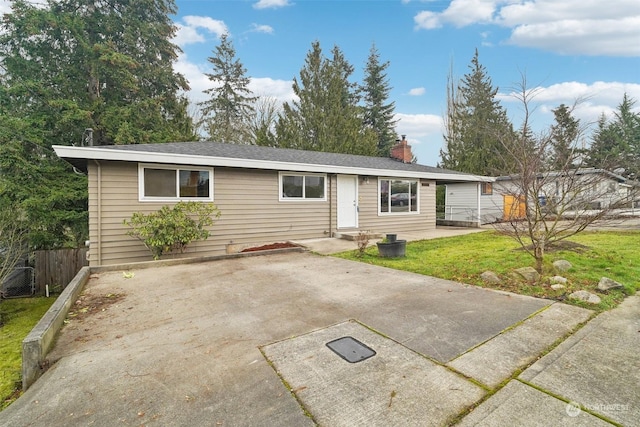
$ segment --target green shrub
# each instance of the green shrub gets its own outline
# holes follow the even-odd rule
[[[215,204],[196,202],[179,202],[172,207],[164,205],[159,211],[148,214],[137,212],[133,214],[130,220],[124,220],[123,223],[132,228],[126,233],[141,240],[152,254],[155,261],[164,254],[177,251],[183,253],[187,245],[195,240],[205,240],[209,237],[210,233],[206,227],[212,226],[220,214]]]

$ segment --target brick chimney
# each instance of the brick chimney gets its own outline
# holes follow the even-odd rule
[[[390,153],[390,157],[397,160],[401,161],[404,163],[411,163],[413,159],[413,154],[411,148],[406,139],[406,135],[402,135],[402,140],[397,140],[397,143],[391,148]]]

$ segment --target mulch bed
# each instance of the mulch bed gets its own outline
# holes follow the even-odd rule
[[[276,249],[291,248],[296,248],[300,246],[289,242],[278,242],[280,243],[276,243],[268,244],[256,247],[252,247],[244,249],[240,252],[252,252],[259,251]]]

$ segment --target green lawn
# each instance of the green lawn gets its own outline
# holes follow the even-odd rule
[[[391,259],[379,258],[376,246],[368,248],[364,256],[358,259],[355,250],[335,255],[339,257],[461,282],[474,285],[499,289],[532,296],[555,299],[598,310],[607,310],[619,304],[627,294],[633,294],[640,286],[640,232],[584,232],[568,240],[589,247],[579,251],[563,250],[547,253],[543,277],[540,282],[531,284],[513,276],[513,270],[520,267],[535,266],[534,259],[520,248],[514,240],[491,231],[462,236],[427,240],[407,243],[406,258]],[[625,285],[625,291],[613,291],[606,295],[600,294],[602,301],[598,306],[566,300],[568,293],[581,289],[593,292],[602,276],[608,277]],[[563,274],[569,281],[566,289],[557,291],[550,288],[548,278],[554,275],[552,262],[564,258],[573,264],[573,269]],[[479,275],[488,269],[494,272],[504,281],[499,285],[489,285],[483,282]]]
[[[0,411],[9,405],[19,394],[21,387],[21,345],[22,341],[45,313],[55,300],[55,298],[34,297],[30,298],[11,299],[3,300],[0,304],[4,325],[0,327]]]

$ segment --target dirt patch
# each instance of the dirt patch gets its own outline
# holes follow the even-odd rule
[[[81,294],[68,313],[67,318],[72,318],[75,320],[81,320],[89,316],[94,313],[104,311],[108,307],[124,299],[125,294],[121,293],[113,293],[93,295],[94,294]]]
[[[287,242],[280,242],[276,243],[268,244],[256,247],[252,247],[244,249],[240,252],[250,252],[268,250],[301,247],[293,243]]]

